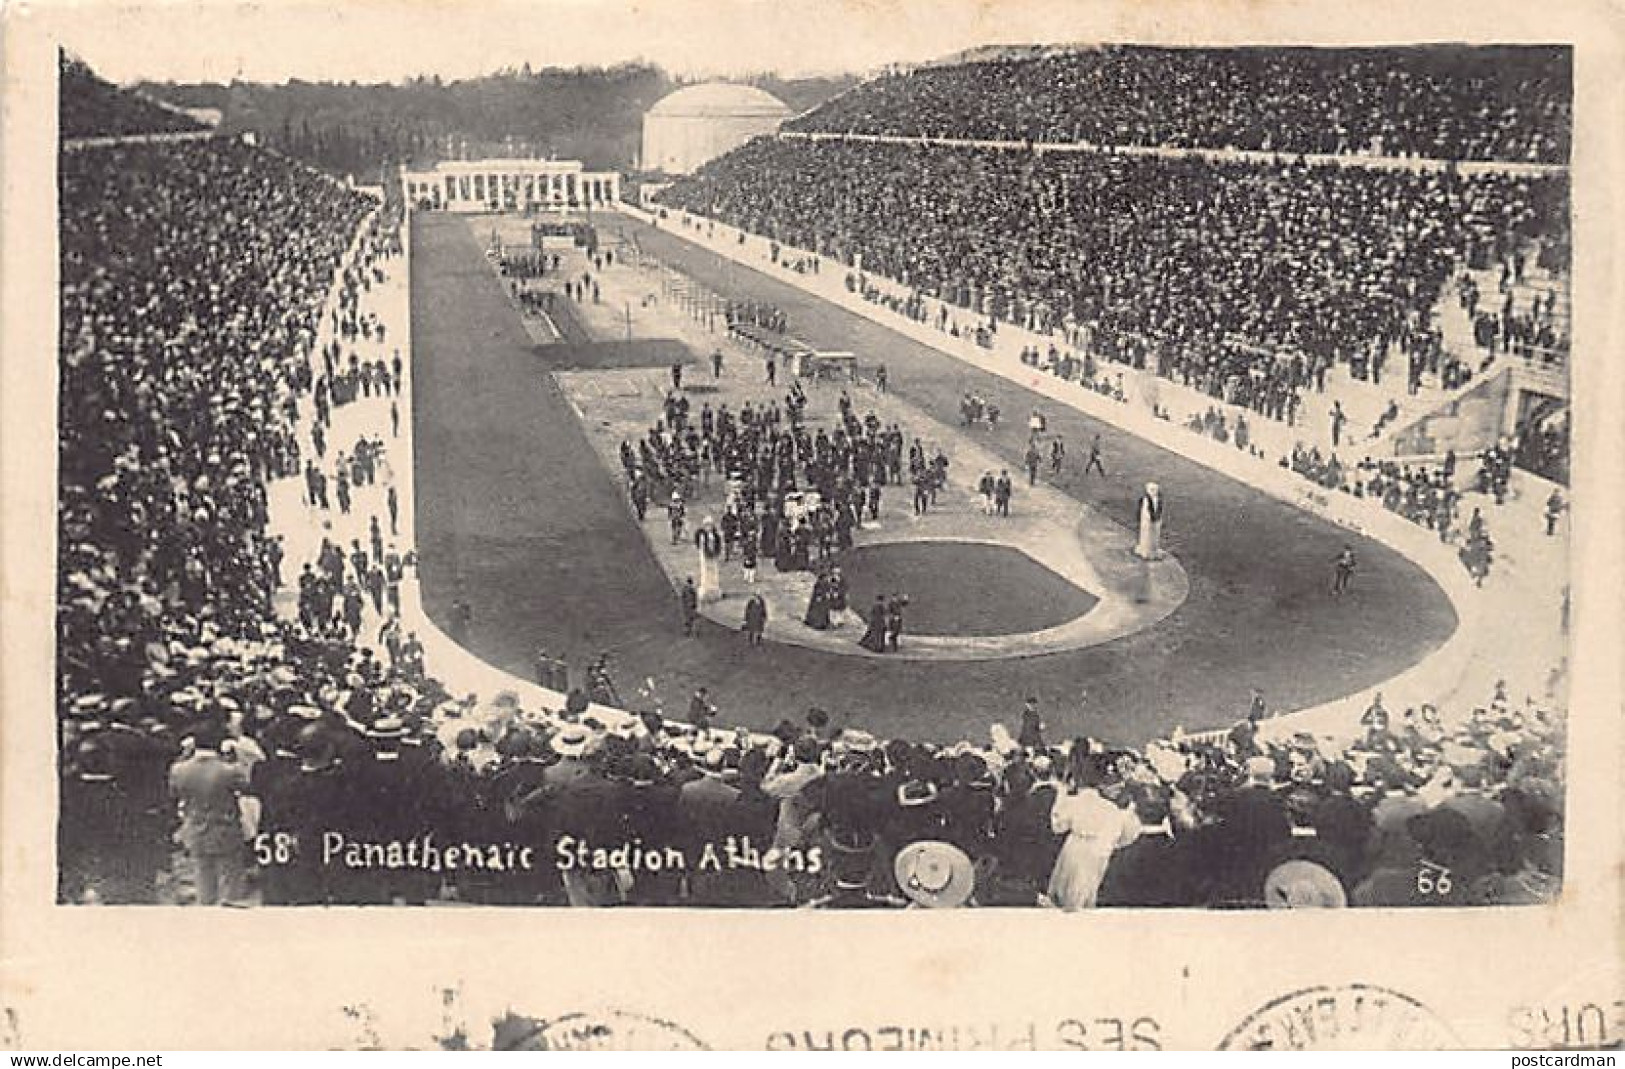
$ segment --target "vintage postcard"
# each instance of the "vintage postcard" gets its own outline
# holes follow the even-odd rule
[[[1620,555],[1625,11],[1612,4],[1317,4],[548,0],[443,4],[57,3],[5,11],[0,544],[0,1045],[22,1049],[1619,1049],[1625,1042]]]

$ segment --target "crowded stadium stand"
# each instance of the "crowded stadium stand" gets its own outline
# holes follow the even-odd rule
[[[1088,143],[1109,145],[1554,163],[1568,162],[1572,87],[1571,54],[1566,47],[1534,46],[1341,49],[1331,48],[1216,49],[1109,46],[1079,49],[1012,50],[890,74],[862,84],[785,125],[788,130],[1053,144]]]
[[[204,125],[185,113],[135,93],[121,90],[100,78],[80,60],[63,52],[59,57],[60,137],[68,139],[196,133],[206,130]]]
[[[715,724],[701,702],[688,722],[591,706],[611,694],[603,664],[586,689],[454,696],[402,619],[416,554],[397,532],[396,486],[410,486],[410,457],[387,463],[410,392],[374,303],[404,273],[399,216],[304,166],[232,139],[99,147],[62,155],[58,679],[62,787],[59,895],[64,902],[405,903],[875,907],[921,905],[1277,907],[1508,904],[1549,900],[1561,879],[1564,733],[1560,703],[1493,691],[1467,709],[1385,709],[1379,696],[1341,742],[1271,728],[1262,697],[1227,730],[1158,740],[1134,751],[1048,736],[1036,702],[985,739],[938,746],[834,725],[820,710],[764,733]],[[1048,160],[988,151],[760,141],[710,166],[671,198],[910,281],[998,316],[1059,323],[1098,319],[1105,344],[1209,390],[1242,391],[1260,410],[1277,410],[1329,360],[1367,359],[1415,341],[1457,258],[1559,228],[1566,192],[1558,180],[1087,157]],[[320,532],[312,559],[284,558],[268,503],[295,485],[301,525]],[[924,889],[897,874],[929,842],[956,880]],[[75,128],[132,127],[137,110],[116,104],[75,116]],[[1523,144],[1516,114],[1479,145]],[[200,761],[217,789],[196,788]]]
[[[1111,360],[1143,368],[1277,420],[1292,421],[1305,390],[1323,390],[1327,370],[1339,365],[1368,382],[1422,363],[1439,372],[1435,311],[1447,282],[1466,264],[1523,255],[1528,244],[1566,233],[1567,183],[1564,177],[1309,165],[1288,161],[1267,165],[1210,158],[1086,153],[1042,154],[995,148],[780,138],[757,140],[664,191],[660,201],[896,281],[984,318],[1062,337]]]

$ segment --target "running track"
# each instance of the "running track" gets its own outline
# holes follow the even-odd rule
[[[696,638],[682,639],[674,595],[606,470],[549,373],[548,349],[532,345],[464,220],[421,213],[414,220],[412,299],[417,526],[425,609],[441,626],[459,590],[475,610],[467,647],[488,662],[528,678],[538,645],[570,660],[577,680],[586,661],[600,649],[612,650],[622,699],[682,717],[694,687],[708,685],[727,722],[766,728],[818,705],[872,732],[936,740],[985,739],[992,720],[1014,727],[1023,696],[1038,695],[1053,739],[1085,732],[1114,743],[1139,744],[1181,725],[1190,730],[1229,724],[1245,709],[1253,686],[1262,688],[1273,710],[1312,706],[1391,678],[1443,643],[1456,624],[1446,597],[1425,573],[1395,553],[1183,458],[977,370],[845,310],[641,224],[625,223],[645,249],[722,293],[772,302],[787,310],[794,333],[816,344],[886,361],[893,390],[944,423],[955,423],[962,391],[975,388],[1011,415],[991,444],[1018,471],[1024,442],[1021,416],[1038,404],[1075,454],[1098,431],[1111,478],[1063,476],[1059,488],[1131,527],[1140,485],[1154,478],[1170,503],[1164,541],[1189,573],[1191,596],[1172,616],[1146,631],[1090,650],[997,663],[887,662],[771,645],[750,651],[737,633],[702,620]],[[1361,560],[1353,594],[1336,602],[1328,596],[1332,559],[1347,540]],[[656,684],[648,697],[637,695],[646,677]]]

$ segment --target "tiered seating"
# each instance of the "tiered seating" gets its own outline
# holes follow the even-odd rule
[[[920,68],[867,82],[789,124],[791,130],[989,140],[1124,145],[1559,163],[1568,161],[1572,86],[1570,51],[1561,47],[1323,49],[1319,48],[1189,49],[1116,46],[1011,56]]]
[[[1363,377],[1399,353],[1428,353],[1435,342],[1431,317],[1446,279],[1482,246],[1486,255],[1564,228],[1568,187],[1563,177],[1455,176],[1439,172],[1078,153],[1036,155],[1016,150],[769,138],[752,142],[664,192],[663,202],[821,253],[991,318],[1072,336],[1085,327],[1098,354],[1159,373],[1278,419],[1290,416],[1297,394],[1341,362]]]

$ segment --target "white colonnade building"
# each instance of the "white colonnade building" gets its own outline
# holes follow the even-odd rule
[[[494,158],[488,159],[443,161],[426,170],[402,170],[402,193],[407,204],[458,212],[514,211],[532,209],[586,208],[612,205],[620,199],[620,174],[613,172],[589,172],[580,161],[524,158]]]

